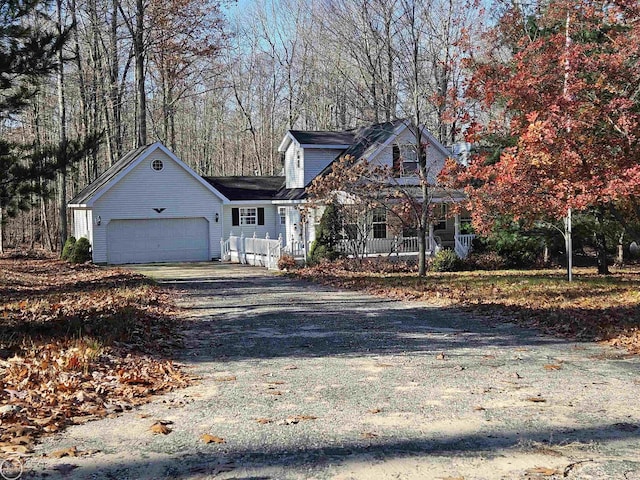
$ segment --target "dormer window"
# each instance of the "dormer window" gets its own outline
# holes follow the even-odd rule
[[[419,170],[418,153],[418,147],[414,144],[401,144],[393,146],[393,166],[394,176],[399,177],[416,175]],[[423,148],[423,156],[426,156],[426,150]]]

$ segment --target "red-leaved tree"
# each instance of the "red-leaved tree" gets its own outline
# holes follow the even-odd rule
[[[541,4],[528,14],[516,7],[506,8],[495,26],[484,39],[482,52],[475,52],[469,62],[473,72],[466,95],[483,107],[484,117],[473,124],[469,131],[469,138],[480,150],[466,169],[450,164],[443,174],[466,186],[474,222],[481,231],[490,229],[495,219],[504,214],[529,222],[563,218],[569,209],[592,213],[599,223],[617,203],[628,204],[640,191],[640,3],[636,0],[595,1],[591,0],[552,0]],[[608,273],[604,233],[596,233],[599,273]]]

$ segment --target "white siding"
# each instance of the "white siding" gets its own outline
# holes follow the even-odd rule
[[[304,186],[309,185],[314,178],[326,167],[340,154],[340,150],[336,149],[306,148],[303,153],[304,169]]]
[[[371,163],[392,167],[393,165],[393,145],[408,144],[415,144],[415,136],[410,129],[406,129],[390,144],[386,147],[373,159],[369,159]],[[446,158],[435,146],[429,145],[427,148],[427,159],[428,179],[430,183],[435,183],[437,176],[444,166]]]
[[[94,226],[93,243],[93,260],[97,263],[107,263],[107,225],[113,219],[137,219],[188,218],[203,217],[209,222],[209,251],[212,258],[220,258],[220,243],[222,222],[215,223],[215,212],[222,212],[221,200],[170,158],[160,150],[156,150],[132,170],[101,197],[96,200],[93,209],[93,218],[101,217],[101,226]],[[159,172],[153,170],[150,165],[156,159],[162,160],[164,164],[163,170]],[[161,213],[157,213],[153,208],[165,208]]]
[[[87,209],[73,209],[73,236],[77,239],[83,237],[87,238],[93,245],[92,232],[92,214],[91,210]]]
[[[224,238],[227,239],[231,233],[237,236],[243,235],[246,237],[251,237],[255,234],[257,238],[265,238],[266,234],[269,233],[269,237],[273,239],[278,238],[279,228],[279,218],[277,214],[277,206],[270,203],[251,203],[253,204],[231,205],[225,205],[223,221],[224,227]],[[264,208],[265,220],[263,225],[252,225],[232,226],[232,208],[244,208],[246,207]]]
[[[304,150],[295,142],[291,142],[285,153],[285,166],[286,188],[300,188],[304,187]]]

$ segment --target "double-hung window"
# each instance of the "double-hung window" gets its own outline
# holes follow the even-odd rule
[[[239,215],[240,225],[257,225],[257,208],[251,207],[246,208],[240,208]]]
[[[445,230],[447,227],[446,217],[447,215],[447,207],[445,203],[438,204],[440,205],[435,205],[434,212],[435,221],[434,224],[434,230]]]
[[[286,225],[286,207],[278,207],[279,225],[283,226]]]
[[[232,208],[232,226],[260,226],[264,225],[264,208],[260,207],[240,207],[238,208]]]
[[[372,218],[372,222],[373,238],[387,238],[386,210],[379,208],[373,211]]]

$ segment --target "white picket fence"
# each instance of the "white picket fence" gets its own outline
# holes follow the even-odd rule
[[[237,263],[266,267],[270,269],[277,269],[278,261],[282,254],[282,236],[274,240],[269,238],[268,233],[265,239],[254,237],[236,236],[232,235],[226,240],[221,240],[221,254],[223,260],[230,261]]]

